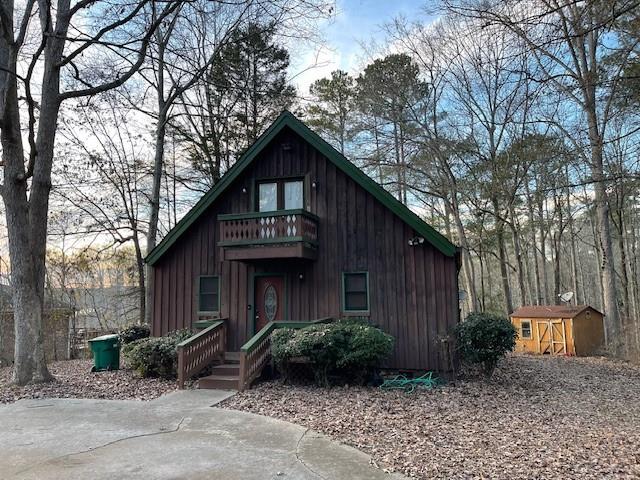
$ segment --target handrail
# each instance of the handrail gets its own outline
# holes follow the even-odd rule
[[[296,329],[320,323],[328,323],[333,320],[333,317],[325,317],[311,321],[276,321],[268,322],[265,326],[243,345],[241,347],[241,351],[250,351],[254,345],[260,341],[266,334],[277,328],[292,328]]]
[[[218,220],[236,220],[257,218],[277,216],[296,215],[302,215],[318,221],[319,217],[305,209],[288,209],[286,210],[280,210],[257,212],[249,212],[225,214],[219,214],[217,217]]]
[[[276,321],[268,323],[241,347],[240,356],[239,382],[238,389],[242,391],[250,386],[251,382],[257,378],[271,357],[271,333],[275,330],[281,328],[291,328],[298,329],[320,323],[327,323],[333,321],[333,317],[325,317],[311,321]]]
[[[224,247],[255,246],[260,245],[292,243],[302,243],[317,246],[319,220],[317,216],[303,209],[292,209],[266,212],[252,212],[233,214],[221,214],[217,216],[220,232],[217,244]]]
[[[200,332],[179,343],[177,347],[178,359],[178,385],[179,389],[184,389],[185,380],[198,373],[212,362],[216,357],[222,359],[226,350],[226,319],[220,319]]]

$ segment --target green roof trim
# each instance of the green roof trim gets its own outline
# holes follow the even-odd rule
[[[385,206],[410,226],[443,254],[451,257],[455,256],[456,246],[434,229],[361,170],[297,118],[290,112],[284,110],[273,123],[227,172],[215,186],[211,188],[148,255],[144,261],[153,266],[227,188],[231,185],[283,128],[288,127],[300,136]]]

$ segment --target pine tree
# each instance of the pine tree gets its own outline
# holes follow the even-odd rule
[[[257,138],[271,121],[284,109],[289,108],[295,98],[295,88],[287,83],[286,73],[290,62],[288,50],[275,42],[276,24],[251,23],[233,32],[230,42],[222,48],[206,79],[207,129],[204,141],[190,147],[192,161],[195,168],[210,176],[213,184]]]
[[[331,73],[331,78],[323,78],[315,81],[310,88],[310,93],[312,97],[312,104],[307,107],[306,113],[309,126],[319,132],[344,155],[346,146],[353,136],[353,123],[355,96],[355,84],[354,79],[342,70],[336,70]]]

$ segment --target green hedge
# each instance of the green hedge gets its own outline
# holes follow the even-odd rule
[[[127,344],[141,339],[150,337],[150,329],[148,325],[131,325],[124,328],[119,332],[119,338],[122,345]]]
[[[191,336],[192,332],[189,330],[179,330],[162,337],[151,337],[139,339],[124,345],[122,351],[126,366],[138,372],[141,376],[146,377],[176,378],[177,373],[177,345]]]
[[[468,315],[465,320],[456,327],[457,345],[463,360],[469,363],[482,365],[485,375],[490,378],[500,359],[515,348],[517,331],[508,319],[497,314],[475,312]]]
[[[370,372],[389,356],[393,350],[394,340],[392,336],[385,333],[379,329],[360,321],[342,320],[335,323],[319,324],[299,329],[276,329],[271,336],[273,359],[286,378],[290,363],[292,359],[303,357],[309,361],[317,383],[326,386],[330,384],[330,378],[338,378],[361,384]]]

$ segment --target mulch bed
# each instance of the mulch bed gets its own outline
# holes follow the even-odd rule
[[[90,371],[93,364],[92,360],[71,360],[54,362],[49,365],[49,369],[56,379],[54,382],[35,384],[19,387],[10,383],[11,375],[11,367],[0,368],[0,404],[8,403],[27,398],[74,398],[150,400],[177,389],[177,384],[175,380],[167,380],[152,378],[141,378],[135,373],[129,370],[92,373]]]
[[[227,400],[223,407],[261,414],[293,422],[321,432],[370,454],[374,463],[381,468],[420,478],[497,478],[512,479],[557,478],[567,479],[640,478],[640,367],[601,358],[555,358],[515,355],[505,359],[490,381],[474,379],[463,380],[429,391],[417,391],[411,394],[396,391],[384,392],[374,388],[324,388],[283,386],[275,382],[265,383]]]

